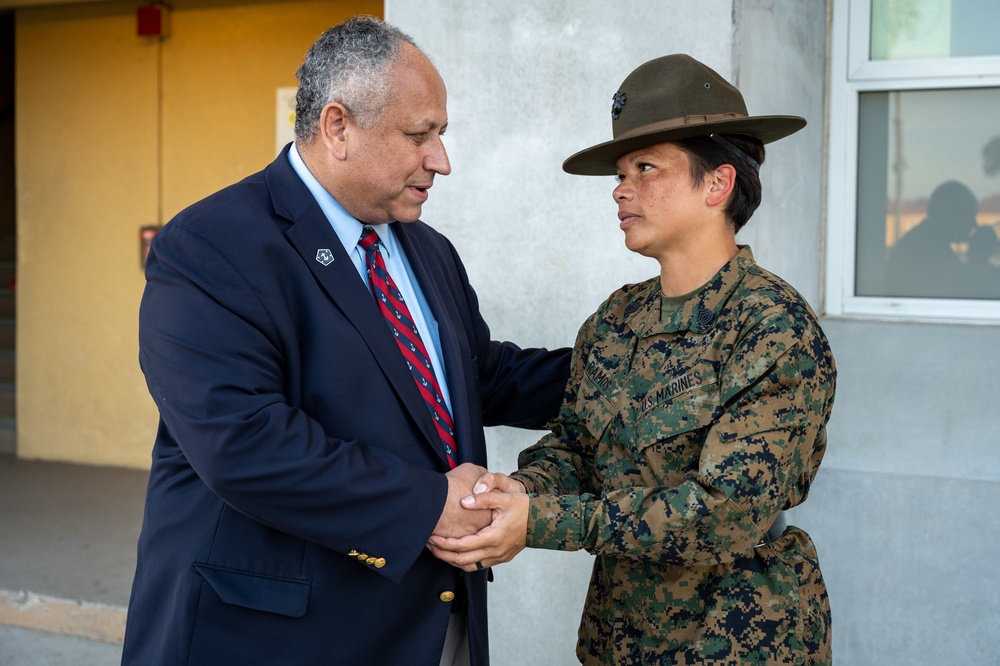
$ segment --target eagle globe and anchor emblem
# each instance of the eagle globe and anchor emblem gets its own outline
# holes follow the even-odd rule
[[[618,120],[627,99],[625,94],[620,90],[613,95],[612,111],[611,115],[613,120]]]

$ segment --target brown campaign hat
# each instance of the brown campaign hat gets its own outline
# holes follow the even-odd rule
[[[673,54],[654,59],[638,67],[624,80],[612,101],[612,140],[584,149],[565,160],[562,168],[568,173],[582,175],[615,175],[617,161],[621,156],[640,148],[664,142],[713,134],[744,134],[753,136],[765,144],[788,136],[807,125],[803,117],[778,115],[750,116],[741,93],[713,70],[686,54]]]

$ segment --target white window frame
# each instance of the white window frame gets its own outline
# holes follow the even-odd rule
[[[858,154],[857,148],[859,96],[861,92],[961,88],[1000,87],[1000,56],[882,61],[868,60],[871,0],[834,0],[831,30],[827,211],[826,315],[834,317],[935,322],[1000,324],[1000,300],[974,300],[857,296],[855,291]]]

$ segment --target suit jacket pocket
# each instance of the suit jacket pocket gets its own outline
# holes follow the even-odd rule
[[[302,617],[306,613],[311,586],[308,580],[274,577],[255,573],[224,568],[197,562],[193,567],[213,589],[224,603],[261,611],[292,617]]]

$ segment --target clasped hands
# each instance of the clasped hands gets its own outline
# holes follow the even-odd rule
[[[510,561],[525,547],[529,499],[523,484],[503,474],[489,472],[484,468],[466,463],[448,472],[448,499],[434,532],[429,538],[427,546],[436,557],[454,566],[470,572]]]

